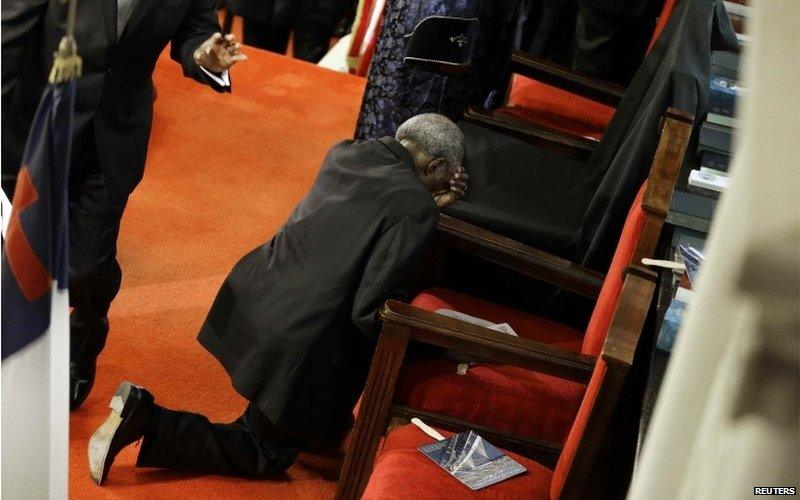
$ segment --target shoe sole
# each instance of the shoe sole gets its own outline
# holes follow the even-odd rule
[[[109,405],[111,412],[105,421],[94,433],[91,437],[88,444],[88,454],[89,468],[92,479],[97,485],[102,485],[105,481],[113,461],[113,457],[108,461],[108,453],[117,430],[129,411],[126,411],[126,404],[133,386],[130,382],[123,382],[117,389]]]

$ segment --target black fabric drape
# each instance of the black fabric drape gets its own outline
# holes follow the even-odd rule
[[[465,165],[472,178],[467,197],[445,210],[449,214],[602,272],[607,271],[630,206],[649,172],[659,136],[661,120],[666,110],[671,106],[692,113],[698,122],[706,114],[711,49],[735,47],[736,39],[720,0],[684,0],[677,8],[661,37],[636,74],[594,154],[584,163],[474,124],[460,124],[467,140]],[[502,297],[528,309],[540,309],[543,291],[510,286],[511,281],[504,278]],[[572,320],[577,327],[585,320],[586,300],[579,306],[565,305],[558,294],[541,312]],[[492,295],[493,274],[484,272],[485,281],[476,288],[485,296]],[[476,270],[475,263],[463,262],[459,266]],[[526,297],[532,297],[526,304],[519,304]],[[447,273],[449,279],[457,273]]]
[[[697,124],[707,114],[711,49],[735,50],[739,45],[721,0],[684,0],[676,9],[660,38],[635,75],[616,111],[597,149],[588,162],[589,174],[598,178],[599,183],[586,212],[575,259],[585,266],[603,271],[607,269],[628,210],[640,186],[647,177],[657,145],[661,120],[667,108],[672,107],[692,113]]]

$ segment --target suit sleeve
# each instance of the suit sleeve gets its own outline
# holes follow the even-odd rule
[[[44,16],[47,10],[48,0],[2,0],[2,26],[1,32],[2,58],[2,87],[3,113],[10,108],[10,99],[14,92],[20,79],[21,74],[26,65],[32,63],[31,58],[38,56],[39,40],[35,39]]]
[[[217,92],[229,92],[231,87],[221,85],[207,75],[195,61],[193,56],[194,52],[202,43],[216,32],[221,32],[215,8],[216,0],[191,0],[190,6],[182,23],[172,39],[171,52],[171,58],[181,64],[185,76],[190,77],[199,82],[210,86]]]
[[[373,339],[377,339],[380,327],[380,322],[377,314],[380,307],[387,299],[400,298],[403,283],[417,262],[433,239],[438,219],[434,210],[427,208],[406,216],[381,235],[368,259],[362,278],[355,296],[351,318],[354,325],[363,333]]]

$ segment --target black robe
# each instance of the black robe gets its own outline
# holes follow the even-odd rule
[[[434,234],[439,214],[432,197],[414,172],[412,158],[401,144],[391,138],[362,142],[345,141],[331,148],[311,189],[276,235],[268,242],[251,251],[237,263],[222,286],[197,339],[221,362],[231,377],[234,388],[263,411],[280,429],[328,440],[342,430],[363,387],[379,329],[377,310],[388,297],[399,297],[401,284]]]

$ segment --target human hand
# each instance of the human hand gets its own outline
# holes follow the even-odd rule
[[[439,209],[445,208],[466,195],[467,185],[469,177],[465,170],[460,165],[449,181],[450,187],[449,189],[441,190],[433,193],[434,199]]]
[[[223,36],[219,33],[215,33],[198,47],[194,53],[194,59],[196,63],[211,72],[216,73],[220,73],[230,68],[237,62],[247,60],[247,56],[241,53],[241,44],[237,42],[235,36],[231,34]]]
[[[449,182],[450,186],[450,191],[458,195],[459,198],[466,195],[466,191],[468,186],[469,176],[464,169],[463,166],[459,166],[456,170],[452,178]]]

